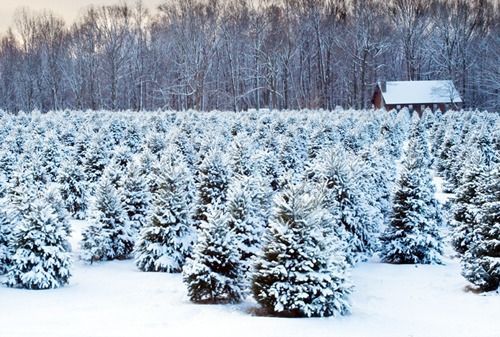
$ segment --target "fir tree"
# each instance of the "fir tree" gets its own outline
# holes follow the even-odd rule
[[[112,162],[113,162],[119,167],[119,171],[124,172],[125,172],[129,164],[132,160],[132,153],[130,149],[126,146],[122,145],[118,145],[114,150],[113,153]]]
[[[473,234],[473,238],[469,248],[462,259],[462,275],[468,280],[484,291],[489,291],[497,289],[500,284],[500,166],[498,163],[489,173],[478,197],[480,207],[476,225]]]
[[[58,190],[54,185],[47,187],[44,195],[44,199],[47,203],[51,205],[57,220],[58,224],[65,233],[66,238],[69,238],[72,232],[68,217],[68,213],[65,208],[62,198]],[[71,246],[68,240],[64,244],[67,251],[71,251]]]
[[[141,174],[139,166],[134,163],[130,163],[126,174],[123,178],[123,180],[120,185],[122,186],[121,192],[123,208],[127,214],[130,224],[133,230],[138,233],[146,224],[151,205],[151,195],[145,177]]]
[[[14,228],[8,214],[7,209],[7,204],[0,198],[0,275],[6,273],[7,269],[10,264],[10,260],[13,254],[13,247],[12,243],[13,235],[13,230]]]
[[[305,191],[303,186],[288,186],[275,200],[274,210],[264,242],[263,252],[257,261],[252,283],[252,291],[257,302],[269,313],[284,316],[327,316],[346,315],[350,310],[348,299],[351,289],[346,272],[348,265],[342,252],[343,245],[334,235],[328,235],[333,220],[323,208],[321,198]]]
[[[85,157],[83,161],[84,169],[85,174],[89,182],[93,183],[97,182],[100,178],[109,161],[109,155],[105,140],[100,136],[96,136],[90,143],[85,153]]]
[[[0,174],[3,174],[6,178],[8,180],[11,178],[12,174],[15,170],[17,165],[18,157],[16,154],[8,149],[3,148],[1,149],[0,150]]]
[[[229,231],[227,221],[227,216],[219,210],[209,207],[206,217],[208,221],[202,223],[200,230],[199,238],[194,250],[192,258],[188,260],[183,270],[183,280],[187,287],[190,300],[196,303],[206,303],[210,304],[223,303],[236,303],[241,301],[245,296],[245,283],[242,278],[244,274],[240,260],[238,251],[234,239],[234,235]]]
[[[118,259],[124,259],[128,258],[133,249],[134,243],[133,233],[127,220],[126,214],[122,207],[121,200],[116,190],[109,179],[103,178],[100,182],[98,190],[95,208],[92,217],[92,222],[82,233],[83,238],[81,244],[81,257],[83,261],[89,262]]]
[[[229,158],[232,169],[235,174],[239,175],[248,176],[252,173],[251,158],[251,153],[249,149],[248,144],[252,141],[250,141],[249,137],[240,135],[233,140],[229,152]]]
[[[441,262],[442,246],[441,238],[438,231],[434,195],[434,190],[429,172],[420,157],[413,156],[417,151],[411,149],[418,144],[410,142],[403,169],[399,178],[396,192],[393,199],[393,212],[389,225],[380,238],[382,245],[381,257],[384,262],[400,264],[428,264]]]
[[[88,209],[89,189],[84,172],[78,165],[78,164],[72,161],[66,161],[61,167],[57,181],[59,185],[59,191],[65,207],[70,214],[77,219],[84,219]]]
[[[114,160],[112,160],[105,168],[102,173],[102,179],[108,180],[111,184],[116,190],[120,190],[122,188],[122,184],[124,180],[122,179],[125,175],[125,173],[121,166]]]
[[[458,253],[463,254],[467,251],[473,237],[473,234],[476,223],[476,218],[478,211],[478,194],[482,181],[486,178],[487,169],[483,157],[480,152],[475,151],[471,155],[469,159],[464,166],[464,173],[460,182],[460,186],[457,190],[452,200],[452,207],[451,211],[452,215],[452,244],[454,248]]]
[[[205,213],[210,205],[213,206],[222,207],[226,201],[226,196],[230,177],[230,173],[225,161],[223,154],[217,150],[212,150],[205,158],[199,167],[198,176],[198,204],[196,209],[195,220],[196,218],[195,226],[199,227],[202,221],[206,221]]]
[[[234,178],[229,187],[226,208],[226,212],[228,216],[228,223],[229,227],[234,234],[239,254],[240,260],[248,276],[252,268],[254,258],[259,251],[260,245],[260,240],[263,229],[257,203],[258,199],[258,187],[253,179],[248,177],[239,176]]]
[[[137,267],[144,271],[169,272],[180,272],[187,258],[191,252],[194,235],[192,227],[192,199],[190,195],[190,188],[193,184],[189,170],[184,162],[168,157],[163,157],[161,163],[161,169],[154,178],[159,187],[153,197],[153,210],[149,221],[142,230],[135,251],[135,258]]]
[[[42,153],[42,163],[48,181],[54,182],[56,179],[61,160],[62,155],[60,149],[61,149],[61,145],[57,137],[53,132],[49,132],[46,136],[44,140],[43,148]]]
[[[56,215],[50,204],[45,200],[38,198],[31,203],[28,211],[16,228],[14,235],[14,247],[15,251],[11,259],[11,265],[7,274],[5,283],[9,286],[30,289],[44,289],[57,288],[67,284],[71,275],[70,270],[71,265],[70,256],[64,246],[67,239],[66,233],[59,223]]]
[[[356,181],[354,171],[347,166],[348,161],[346,152],[341,148],[337,148],[326,151],[318,157],[318,162],[312,166],[312,170],[319,181],[325,184],[326,188],[326,195],[324,199],[325,207],[330,213],[343,227],[347,236],[345,239],[348,243],[346,256],[348,263],[353,264],[364,259],[373,252],[374,252],[377,246],[377,234],[379,230],[378,223],[370,218],[370,207],[367,203],[367,200],[364,195],[363,185]]]
[[[22,220],[23,216],[27,213],[32,202],[36,194],[39,193],[39,188],[34,181],[33,174],[28,168],[24,169],[26,166],[20,166],[20,170],[16,170],[13,175],[8,184],[6,199],[11,206],[10,211],[11,220],[15,223]]]

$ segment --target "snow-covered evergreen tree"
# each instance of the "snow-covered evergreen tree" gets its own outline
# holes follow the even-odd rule
[[[429,171],[422,159],[413,148],[420,146],[414,141],[410,141],[403,168],[398,181],[395,194],[393,198],[393,210],[389,225],[380,238],[382,243],[381,254],[382,261],[399,264],[429,264],[441,262],[442,246],[442,240],[438,228],[434,197],[434,190]]]
[[[42,152],[42,164],[48,181],[54,182],[56,179],[60,165],[62,156],[61,151],[61,145],[56,134],[53,132],[49,132],[45,137]]]
[[[1,148],[0,151],[0,174],[4,175],[7,180],[9,180],[14,170],[16,169],[18,158],[17,154],[5,148]]]
[[[11,207],[9,208],[11,219],[14,223],[21,221],[23,217],[27,212],[31,204],[35,197],[39,192],[39,187],[35,182],[32,171],[28,168],[24,169],[25,166],[20,165],[18,170],[14,171],[12,176],[8,184],[6,199]]]
[[[324,199],[325,207],[338,222],[344,227],[347,237],[343,239],[348,241],[346,257],[349,263],[354,264],[360,260],[364,259],[376,250],[377,244],[377,235],[379,230],[378,223],[369,218],[370,208],[364,195],[363,185],[356,181],[353,170],[346,165],[349,163],[348,155],[343,148],[338,147],[324,152],[317,157],[318,161],[308,171],[312,170],[317,180],[325,184],[326,188],[326,195]]]
[[[102,173],[101,179],[104,179],[109,181],[113,187],[117,190],[121,190],[122,186],[122,184],[124,181],[123,177],[125,176],[125,172],[119,164],[113,158],[108,164],[105,168]]]
[[[59,191],[65,207],[70,214],[77,219],[84,219],[88,209],[89,189],[84,172],[76,162],[72,161],[65,161],[61,167],[57,180],[59,187]]]
[[[57,288],[67,284],[71,274],[70,270],[71,264],[70,256],[64,247],[67,240],[66,232],[58,221],[57,216],[49,203],[41,198],[37,198],[30,205],[29,210],[25,213],[21,222],[17,224],[14,234],[14,253],[11,258],[11,264],[7,273],[5,282],[7,286],[31,289],[44,289]]]
[[[153,197],[153,207],[151,217],[141,232],[135,250],[135,258],[137,267],[144,271],[169,272],[175,273],[181,271],[186,259],[190,255],[195,237],[192,225],[192,216],[193,206],[190,188],[193,184],[191,175],[186,163],[181,160],[166,156],[161,159],[161,168],[154,178],[157,184],[158,188]]]
[[[68,239],[71,234],[72,230],[69,222],[68,213],[66,209],[61,196],[58,189],[54,186],[48,186],[45,191],[43,198],[52,208],[56,217],[58,224],[62,229]],[[69,252],[71,249],[69,242],[65,242],[65,247]]]
[[[206,217],[205,215],[209,206],[213,206],[222,207],[226,201],[226,196],[230,178],[230,172],[223,154],[217,150],[213,150],[207,154],[207,155],[199,167],[198,176],[198,194],[197,199],[198,203],[196,208],[195,219],[196,219],[195,226],[198,227],[201,225],[201,221],[206,221]]]
[[[233,233],[229,230],[228,223],[228,217],[220,210],[213,207],[209,207],[206,214],[207,222],[203,222],[200,229],[198,241],[194,249],[192,258],[188,259],[183,269],[183,280],[187,287],[190,300],[196,303],[205,303],[209,304],[224,303],[236,303],[241,301],[246,295],[246,288],[244,280],[244,270],[239,258],[239,254]]]
[[[229,161],[232,168],[233,174],[238,175],[249,176],[252,172],[252,164],[251,157],[252,153],[250,149],[251,140],[248,136],[244,135],[239,135],[234,138],[229,151]]]
[[[95,136],[91,141],[85,153],[85,157],[83,161],[84,169],[85,174],[89,182],[93,183],[97,182],[100,178],[104,170],[110,161],[108,148],[106,143],[102,136]]]
[[[132,228],[137,234],[146,224],[151,206],[151,196],[146,178],[141,173],[140,166],[132,162],[128,166],[126,174],[122,179],[123,180],[120,185],[122,186],[121,191],[122,203]]]
[[[7,209],[7,205],[4,200],[0,199],[0,275],[6,273],[7,269],[10,264],[10,260],[13,254],[13,242],[12,244],[14,226],[13,226],[8,213]]]
[[[467,251],[474,235],[474,229],[477,223],[476,218],[479,211],[478,202],[479,204],[478,196],[481,185],[486,176],[487,170],[482,154],[478,151],[474,151],[465,163],[461,180],[460,185],[455,194],[452,200],[452,206],[451,210],[452,216],[452,244],[454,248],[458,253],[463,254]]]
[[[124,172],[125,172],[129,164],[132,160],[133,154],[128,146],[120,145],[119,146],[115,147],[113,151],[112,162],[113,162],[119,167],[119,171]]]
[[[265,236],[263,250],[257,261],[252,283],[252,291],[257,301],[268,313],[285,316],[327,316],[346,315],[350,310],[348,299],[351,289],[347,271],[348,265],[343,254],[343,245],[337,237],[327,234],[334,219],[323,209],[321,197],[311,194],[318,191],[306,192],[303,186],[289,186],[277,196],[268,232]]]
[[[91,224],[82,232],[83,238],[81,244],[81,249],[80,256],[82,260],[90,263],[97,261],[119,259],[124,259],[128,258],[134,246],[134,234],[127,219],[127,216],[121,203],[121,198],[109,179],[103,177],[100,182],[97,192],[95,207],[93,211]]]
[[[462,259],[462,275],[482,290],[489,291],[497,289],[500,285],[500,166],[498,163],[489,173],[481,189],[481,193],[478,197],[480,207],[477,219],[477,224],[474,229],[472,242]]]
[[[228,214],[228,223],[229,227],[234,234],[241,262],[248,276],[252,268],[255,256],[259,251],[263,227],[258,208],[258,187],[254,179],[250,177],[239,176],[234,178],[229,187],[225,212]]]

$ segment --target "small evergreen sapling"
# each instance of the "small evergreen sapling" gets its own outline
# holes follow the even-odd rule
[[[252,291],[257,302],[269,313],[282,316],[304,317],[346,315],[351,309],[347,298],[351,292],[349,278],[346,272],[348,267],[343,251],[344,244],[335,236],[330,234],[333,220],[328,212],[323,209],[321,197],[318,197],[318,189],[307,193],[302,186],[289,186],[275,198],[274,210],[264,242],[263,250],[256,263],[252,284]]]
[[[200,230],[199,238],[193,253],[193,257],[188,260],[183,270],[183,280],[188,289],[188,295],[191,301],[198,303],[214,304],[221,303],[236,303],[241,301],[246,295],[243,266],[242,266],[233,233],[228,228],[228,218],[224,213],[217,209],[210,207],[206,216],[208,221],[202,223]]]

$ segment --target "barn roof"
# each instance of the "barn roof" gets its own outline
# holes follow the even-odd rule
[[[448,80],[443,80],[439,81],[433,80],[431,81],[394,81],[386,82],[386,90],[382,92],[383,97],[386,104],[412,104],[435,103],[462,103],[461,98],[452,81]],[[381,87],[381,83],[378,83],[379,87]]]

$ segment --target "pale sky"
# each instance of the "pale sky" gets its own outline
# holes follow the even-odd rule
[[[49,9],[58,15],[64,17],[67,23],[72,23],[78,15],[82,9],[92,4],[97,5],[107,5],[120,3],[120,0],[0,0],[0,36],[8,27],[13,25],[13,16],[17,8],[26,7],[34,10]],[[151,9],[153,9],[163,1],[159,0],[143,0],[143,3]],[[130,0],[126,2],[133,5],[135,0]]]

